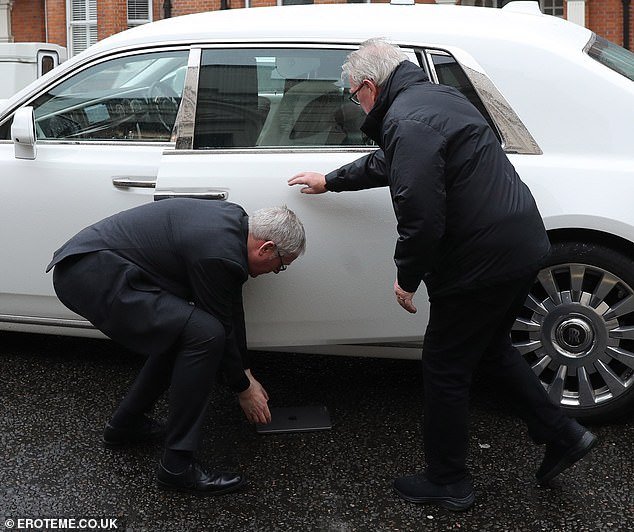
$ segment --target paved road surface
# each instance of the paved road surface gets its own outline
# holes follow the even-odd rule
[[[618,424],[594,427],[602,442],[591,456],[563,475],[557,489],[536,487],[533,476],[542,452],[531,444],[509,406],[490,393],[492,385],[480,380],[474,392],[470,462],[477,492],[476,505],[464,514],[406,503],[393,496],[391,485],[394,476],[417,470],[422,458],[420,442],[421,379],[417,362],[335,357],[258,353],[254,371],[269,391],[272,405],[285,406],[324,404],[330,409],[334,425],[330,432],[260,437],[245,420],[233,396],[220,388],[211,401],[201,457],[204,462],[244,471],[251,483],[245,491],[215,499],[161,492],[154,485],[154,469],[161,452],[160,443],[117,452],[104,449],[100,444],[101,429],[143,361],[142,357],[123,351],[108,341],[0,333],[0,407],[2,463],[0,478],[0,531],[7,518],[62,517],[120,517],[131,531],[407,531],[430,530],[509,531],[634,531],[634,415]],[[165,402],[158,405],[156,417],[165,417]]]

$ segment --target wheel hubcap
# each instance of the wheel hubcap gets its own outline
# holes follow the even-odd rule
[[[594,332],[590,324],[582,318],[573,317],[564,320],[556,327],[554,333],[553,344],[563,356],[574,358],[585,357],[588,353],[588,349],[591,349],[594,342]]]
[[[513,343],[527,360],[553,400],[565,406],[588,409],[616,398],[634,385],[634,290],[621,279],[609,272],[598,267],[582,264],[569,263],[550,267],[541,271],[512,330]]]

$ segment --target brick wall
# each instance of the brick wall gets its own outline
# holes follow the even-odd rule
[[[13,4],[11,25],[13,37],[15,42],[46,42],[46,37],[44,11],[44,0],[20,0]],[[15,9],[19,3],[20,9]]]
[[[63,46],[67,46],[66,15],[66,0],[46,0],[46,4],[48,24],[48,42],[49,42]]]
[[[127,0],[97,0],[97,19],[98,23],[97,27],[98,39],[99,40],[128,29],[127,16]]]
[[[617,44],[623,46],[623,5],[621,0],[586,0],[586,26],[599,35]],[[630,44],[629,48],[633,50],[634,28],[634,3],[631,4],[630,11]]]
[[[67,46],[66,29],[66,0],[18,0],[13,3],[12,14],[12,31],[15,42],[46,41],[46,18],[48,23],[48,42]],[[622,0],[586,0],[586,26],[601,36],[623,46],[623,11]],[[127,28],[127,0],[98,0],[98,38],[102,39]],[[172,0],[172,16],[219,9],[221,0]],[[153,20],[164,19],[164,0],[153,0]],[[632,4],[630,26],[630,49],[634,49],[634,3]],[[250,0],[250,6],[255,7],[276,5],[276,0]],[[245,6],[245,0],[226,0],[232,9]],[[315,0],[316,3],[342,3],[346,0]],[[435,0],[415,0],[419,3],[435,3]],[[390,0],[373,0],[377,2],[384,2]]]
[[[218,9],[220,8],[220,0],[172,0],[172,16],[182,15]],[[264,7],[277,5],[277,0],[250,0],[249,7]],[[153,12],[156,20],[164,18],[163,0],[155,0]],[[234,9],[245,7],[245,0],[227,0],[228,6]],[[347,0],[314,0],[314,4],[345,3]],[[431,4],[436,3],[435,0],[416,0],[417,3],[426,3]],[[372,0],[375,2],[389,2],[389,0]]]

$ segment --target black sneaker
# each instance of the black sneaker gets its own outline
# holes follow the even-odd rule
[[[536,478],[541,485],[546,485],[558,475],[585,456],[596,444],[597,440],[596,436],[586,429],[581,436],[574,444],[567,446],[552,443],[547,444],[543,460],[536,474]]]
[[[396,478],[394,482],[394,488],[397,494],[402,498],[411,502],[423,504],[434,504],[453,511],[463,511],[469,508],[475,502],[475,495],[471,478],[467,477],[459,482],[443,485],[434,483],[427,479],[424,473]]]
[[[159,488],[166,490],[171,490],[197,494],[202,495],[219,495],[229,493],[238,490],[246,484],[245,478],[240,473],[221,471],[212,471],[208,472],[202,465],[195,461],[186,467],[184,471],[177,473],[172,472],[166,469],[162,463],[160,463],[157,474],[157,480]]]
[[[109,422],[105,426],[102,439],[105,446],[111,448],[120,447],[126,445],[150,441],[158,438],[163,434],[164,426],[156,421],[144,415],[138,422],[128,427],[122,428],[114,426]]]

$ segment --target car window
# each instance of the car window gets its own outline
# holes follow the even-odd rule
[[[272,48],[268,49],[209,49],[203,51],[200,70],[194,134],[194,149],[215,149],[251,147],[306,146],[316,147],[366,145],[370,143],[359,129],[365,117],[362,110],[348,100],[349,90],[341,81],[341,67],[350,50],[340,49],[293,49]]]
[[[501,139],[500,135],[494,122],[490,116],[472,84],[456,60],[448,53],[441,51],[430,51],[427,55],[431,61],[437,77],[438,83],[450,86],[458,90],[474,105],[487,121],[498,138]]]
[[[80,71],[35,99],[31,104],[34,108],[37,139],[144,141],[164,142],[169,141],[182,94],[188,51],[178,51],[147,53],[108,60]]]
[[[587,52],[589,56],[611,69],[628,78],[634,82],[634,53],[603,38],[595,35],[594,41]]]

